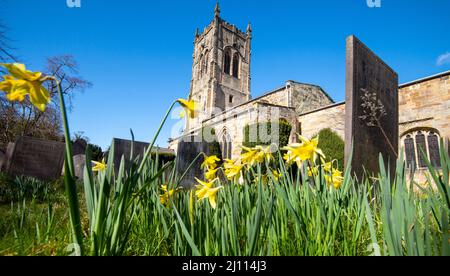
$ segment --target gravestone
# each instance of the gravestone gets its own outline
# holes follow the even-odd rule
[[[6,151],[6,157],[5,155],[6,160],[5,161],[3,170],[6,171],[9,167],[13,152],[14,151],[15,143],[10,143],[12,142],[8,143]]]
[[[393,70],[366,46],[354,36],[347,37],[346,54],[346,100],[345,155],[347,164],[353,147],[352,172],[359,178],[363,177],[364,169],[370,174],[377,174],[379,171],[379,156],[381,152],[387,167],[389,163],[389,168],[392,176],[394,174],[398,150],[399,129],[398,86],[398,74]],[[364,90],[376,94],[377,102],[381,103],[384,108],[386,115],[381,118],[380,123],[386,135],[386,137],[380,128],[368,125],[366,121],[360,117],[365,115],[365,108],[362,106],[363,102],[362,97]]]
[[[0,172],[2,172],[4,167],[6,166],[6,162],[7,158],[6,157],[6,153],[4,153],[1,149],[0,152]]]
[[[75,174],[76,178],[80,179],[81,181],[84,177],[84,171],[86,163],[86,155],[84,154],[78,154],[73,157],[73,159]]]
[[[65,144],[60,142],[42,140],[40,139],[25,137],[19,137],[12,149],[11,157],[8,163],[7,172],[12,175],[22,175],[32,177],[46,181],[55,180],[61,176],[64,160]]]
[[[124,156],[125,162],[125,168],[126,170],[130,169],[131,165],[130,159],[132,142],[131,140],[127,140],[114,138],[113,140],[114,148],[114,158],[113,156],[114,164],[114,168],[116,173],[118,173],[122,156]],[[133,160],[139,156],[139,160],[142,160],[146,150],[150,147],[149,143],[134,141],[133,147]],[[153,153],[157,152],[160,154],[174,155],[173,151],[165,148],[155,147],[152,150]]]
[[[83,155],[85,154],[88,144],[86,140],[82,139],[76,139],[73,143],[72,149],[73,151],[73,156],[80,155],[82,154]]]
[[[202,140],[195,136],[191,136],[183,139],[178,145],[176,164],[177,168],[177,173],[180,178],[186,171],[186,174],[180,183],[181,186],[187,188],[192,188],[193,186],[198,184],[195,178],[202,180],[204,179],[204,171],[200,168],[205,158],[200,157],[196,162],[192,163],[199,154],[203,153],[209,156],[213,155],[217,155],[217,149],[215,149],[216,145],[215,143],[201,142],[197,142]],[[189,165],[191,167],[188,171]]]

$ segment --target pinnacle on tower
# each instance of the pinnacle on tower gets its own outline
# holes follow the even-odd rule
[[[219,2],[219,0],[216,4],[214,12],[216,17],[220,17],[220,11],[221,13]]]
[[[247,28],[247,33],[251,33],[252,31],[251,23],[249,21]]]

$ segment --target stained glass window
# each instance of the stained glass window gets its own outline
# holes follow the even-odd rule
[[[428,136],[428,145],[430,161],[433,167],[441,167],[440,157],[439,148],[439,139],[437,135],[435,133],[431,132]]]
[[[416,155],[415,150],[414,139],[410,136],[412,135],[408,135],[405,140],[404,142],[406,155],[407,166],[410,168],[416,167]]]

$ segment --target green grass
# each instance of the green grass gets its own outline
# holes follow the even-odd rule
[[[412,192],[411,183],[407,182],[403,163],[398,161],[397,176],[391,177],[383,169],[377,179],[369,178],[359,184],[347,173],[341,188],[337,190],[327,186],[321,177],[308,178],[305,169],[299,171],[300,178],[289,173],[283,163],[279,163],[279,170],[285,174],[279,181],[261,177],[260,167],[245,171],[245,185],[229,182],[225,183],[217,198],[218,206],[214,211],[207,201],[199,202],[192,198],[190,191],[180,191],[173,196],[169,205],[162,205],[158,196],[162,193],[159,187],[169,179],[171,183],[178,183],[173,170],[162,173],[157,160],[149,160],[144,167],[145,173],[136,178],[129,177],[122,167],[117,178],[110,170],[91,179],[95,191],[91,196],[98,199],[89,203],[82,192],[79,197],[83,225],[84,245],[90,255],[122,255],[175,256],[195,255],[212,256],[357,256],[380,255],[394,256],[413,255],[449,255],[450,189],[448,175],[450,164],[448,154],[442,152],[443,170],[439,172],[430,167],[430,182],[436,188],[424,190],[419,194]],[[50,202],[39,203],[31,199],[18,202],[0,205],[0,255],[68,255],[67,247],[71,242],[71,237],[68,207],[60,190],[58,196],[53,196]],[[107,193],[104,186],[102,205],[98,205],[102,185],[109,185]],[[133,167],[129,173],[133,176]],[[89,214],[89,208],[95,212]],[[53,211],[49,213],[49,205]]]

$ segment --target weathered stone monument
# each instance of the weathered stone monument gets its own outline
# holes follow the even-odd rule
[[[379,155],[382,154],[386,165],[390,168],[391,176],[395,171],[395,166],[397,157],[399,132],[398,127],[399,120],[398,101],[398,75],[384,62],[359,40],[354,36],[349,36],[347,40],[346,49],[347,53],[346,62],[346,100],[345,155],[347,164],[353,149],[352,171],[357,177],[361,177],[365,170],[369,173],[379,173]],[[374,119],[368,118],[368,107],[363,98],[366,92],[372,93],[373,105],[383,109],[375,109]]]
[[[87,141],[83,139],[76,139],[73,143],[72,148],[73,154],[74,156],[79,155],[85,155],[86,150],[88,145]]]
[[[83,179],[84,175],[84,170],[86,162],[86,155],[85,155],[88,144],[86,140],[82,139],[76,139],[73,143],[72,150],[73,148],[73,161],[74,165],[75,175],[78,179]]]
[[[8,150],[12,152],[6,155],[10,155],[7,167],[7,172],[12,175],[22,175],[37,178],[43,180],[54,180],[60,178],[64,162],[64,158],[65,144],[60,142],[42,140],[40,139],[25,137],[19,137],[13,145]]]
[[[2,172],[4,167],[6,166],[6,153],[4,153],[4,152],[0,150],[0,172]]]
[[[5,171],[7,171],[8,168],[10,163],[15,146],[15,144],[10,142],[11,143],[8,143],[5,155],[5,161],[3,169]]]
[[[181,180],[180,185],[187,188],[190,188],[197,184],[196,178],[203,180],[204,176],[204,172],[201,168],[201,164],[202,164],[204,160],[203,155],[199,158],[193,163],[192,163],[199,154],[203,153],[209,156],[216,155],[220,152],[220,148],[216,148],[219,144],[213,142],[211,143],[203,141],[196,136],[189,136],[191,137],[186,137],[179,143],[177,153],[177,173],[180,178],[184,174],[185,174],[184,178]],[[188,170],[189,166],[191,168]]]
[[[86,155],[84,154],[78,154],[73,157],[73,161],[75,173],[76,178],[80,179],[81,181],[84,177],[84,171],[86,163]]]
[[[124,156],[125,162],[125,169],[128,170],[131,166],[131,161],[130,161],[132,141],[128,140],[113,138],[114,152],[114,165],[116,173],[117,173],[119,169],[122,156]],[[145,153],[146,149],[150,147],[149,143],[134,141],[133,146],[133,159],[138,157],[143,158]],[[152,151],[154,153],[158,152],[158,154],[163,155],[173,156],[174,155],[173,151],[165,148],[154,147]]]

